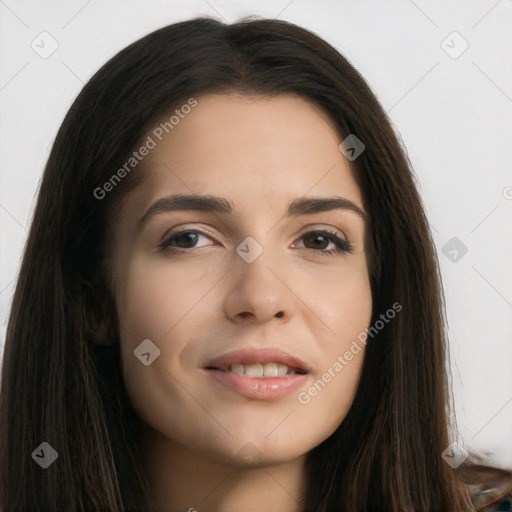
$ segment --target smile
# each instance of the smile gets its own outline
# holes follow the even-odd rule
[[[309,376],[310,370],[304,362],[278,349],[265,348],[267,349],[244,349],[230,352],[208,362],[202,369],[218,383],[224,388],[250,399],[264,401],[275,400],[291,393],[305,384]]]
[[[268,363],[253,363],[249,364],[233,363],[227,368],[212,368],[220,371],[233,373],[241,375],[247,375],[251,377],[283,377],[287,375],[303,374],[307,372],[302,370],[293,368],[281,363],[272,362]]]

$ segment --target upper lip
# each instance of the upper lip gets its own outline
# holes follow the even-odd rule
[[[309,374],[311,370],[305,362],[277,348],[268,347],[270,348],[246,348],[232,351],[224,354],[216,358],[209,360],[203,368],[206,369],[218,369],[227,371],[232,364],[237,363],[244,364],[259,363],[264,364],[273,362],[283,364],[293,369],[301,371]]]

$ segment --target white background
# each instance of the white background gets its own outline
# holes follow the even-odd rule
[[[60,123],[84,83],[109,58],[131,42],[160,27],[199,15],[214,16],[229,23],[249,14],[292,21],[317,33],[344,54],[368,81],[391,118],[406,147],[417,176],[439,254],[446,295],[456,413],[464,446],[479,453],[487,463],[512,468],[512,13],[512,0],[452,1],[402,0],[375,1],[361,0],[314,1],[310,0],[250,1],[119,1],[81,0],[50,2],[0,0],[0,104],[1,108],[0,141],[0,222],[1,232],[0,297],[1,341],[3,345],[11,298],[42,171]],[[59,43],[56,51],[44,60],[31,47],[31,43],[42,45],[39,35],[45,30]],[[469,250],[454,263],[441,250],[453,236],[457,237]],[[464,39],[470,47],[458,57],[451,58],[463,49]]]

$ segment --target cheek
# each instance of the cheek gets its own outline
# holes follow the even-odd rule
[[[174,328],[201,300],[211,285],[212,279],[212,272],[208,273],[207,269],[195,267],[193,273],[179,265],[163,260],[155,262],[148,259],[137,261],[136,258],[126,271],[116,294],[117,306],[122,335],[130,339],[141,341],[146,338],[161,339],[170,333]]]
[[[372,298],[370,282],[366,268],[365,261],[361,260],[350,262],[336,270],[329,269],[316,275],[315,279],[311,281],[303,296],[308,297],[307,304],[310,310],[314,314],[311,318],[311,322],[315,321],[314,316],[321,319],[325,336],[323,341],[327,344],[323,347],[327,352],[332,354],[332,347],[339,349],[365,329],[371,320],[372,310]]]
[[[190,428],[191,418],[205,430],[204,437],[218,426],[205,422],[204,411],[194,397],[202,396],[188,381],[188,375],[195,370],[189,364],[184,368],[181,358],[189,339],[204,332],[204,327],[198,319],[206,313],[201,299],[209,288],[207,278],[196,273],[193,279],[182,269],[173,268],[169,265],[153,265],[147,261],[132,264],[122,284],[117,291],[117,303],[120,326],[123,379],[132,405],[144,422],[171,439],[179,439],[193,446],[197,432]],[[150,353],[145,362],[143,354]],[[183,414],[176,414],[176,411],[187,411]],[[142,345],[146,348],[139,350]]]
[[[299,407],[298,414],[311,430],[317,434],[317,441],[321,442],[336,430],[347,414],[353,400],[360,377],[365,351],[365,340],[362,335],[370,325],[372,313],[372,299],[371,288],[366,268],[365,262],[361,260],[354,265],[348,265],[337,272],[331,273],[330,278],[325,280],[323,286],[317,286],[312,296],[317,298],[313,302],[314,315],[310,315],[310,323],[318,326],[317,317],[321,318],[328,332],[324,337],[318,336],[317,340],[322,350],[322,360],[314,380],[296,396]]]
[[[327,297],[325,309],[322,319],[330,328],[329,336],[322,339],[317,338],[322,350],[322,356],[315,375],[311,382],[297,394],[298,411],[297,416],[314,434],[316,443],[322,442],[337,429],[350,409],[360,377],[365,351],[365,340],[361,334],[369,327],[372,313],[372,299],[370,286],[364,274],[347,277],[338,283],[338,287]]]
[[[311,435],[310,441],[313,448],[318,445],[332,435],[344,420],[351,406],[359,380],[364,355],[365,347],[359,347],[349,351],[350,361],[345,355],[348,351],[340,350],[328,360],[323,370],[307,387],[299,392],[297,396],[297,406],[295,418],[300,424],[306,426]]]
[[[154,262],[147,258],[138,260],[134,258],[122,271],[116,291],[116,299],[120,328],[122,365],[125,384],[134,408],[149,424],[156,425],[178,437],[186,434],[191,428],[186,422],[187,415],[177,416],[170,413],[174,410],[193,410],[199,407],[190,395],[183,391],[181,384],[193,369],[189,357],[184,365],[182,358],[190,339],[204,335],[204,322],[200,321],[208,316],[208,301],[204,299],[206,294],[219,279],[212,278],[213,273],[207,269],[195,268],[193,273],[187,272],[184,267],[165,260]],[[205,413],[199,410],[194,413],[199,417]],[[142,355],[150,352],[145,361]]]

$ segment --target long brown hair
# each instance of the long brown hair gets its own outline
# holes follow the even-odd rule
[[[85,86],[70,109],[58,133],[44,173],[13,300],[3,358],[0,403],[0,511],[149,511],[149,485],[137,464],[139,421],[127,398],[121,374],[118,344],[106,348],[100,341],[117,341],[119,333],[114,301],[108,285],[109,226],[123,196],[141,177],[136,168],[102,199],[93,193],[111,178],[160,117],[193,96],[225,91],[272,96],[282,93],[296,93],[329,114],[343,136],[355,133],[367,149],[352,164],[368,216],[367,248],[373,305],[372,324],[397,301],[404,308],[368,342],[361,374],[353,404],[337,431],[308,455],[304,511],[458,512],[473,509],[466,492],[441,454],[449,444],[449,391],[445,362],[446,350],[444,303],[436,253],[411,167],[387,116],[363,78],[333,47],[309,31],[284,21],[247,19],[228,25],[211,19],[199,18],[164,27],[131,44],[106,63]],[[32,460],[31,453],[44,441],[56,450],[59,459],[44,470]]]

